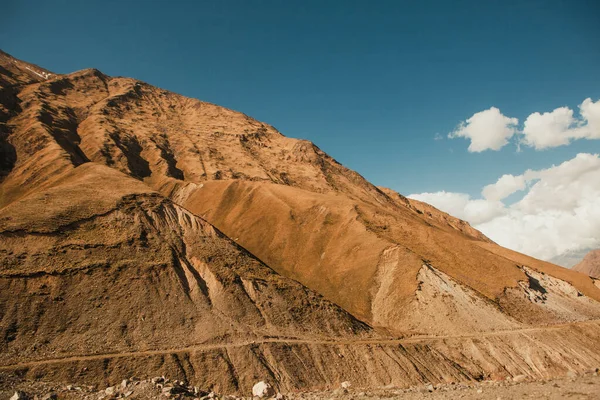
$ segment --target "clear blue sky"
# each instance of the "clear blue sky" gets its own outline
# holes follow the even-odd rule
[[[543,168],[570,158],[579,151],[600,152],[599,141],[584,141],[546,151],[526,149],[519,153],[511,145],[498,152],[468,153],[466,140],[433,140],[436,132],[444,136],[460,122],[474,113],[496,105],[504,114],[522,120],[533,111],[549,111],[560,106],[575,108],[585,97],[600,98],[600,3],[596,1],[268,1],[30,1],[4,1],[0,15],[0,47],[14,56],[63,74],[92,66],[110,75],[131,76],[166,89],[238,110],[271,124],[288,136],[309,139],[342,163],[355,170],[377,185],[384,185],[405,193],[445,190],[477,194],[482,186],[495,181],[502,173],[520,174],[527,168]]]

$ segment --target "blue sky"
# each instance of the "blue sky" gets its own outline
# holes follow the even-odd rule
[[[445,138],[458,124],[475,113],[496,106],[505,115],[524,121],[529,114],[567,106],[575,110],[585,98],[600,99],[600,4],[596,1],[196,1],[185,2],[131,1],[8,1],[0,16],[0,48],[18,57],[62,74],[93,66],[110,75],[131,76],[172,91],[235,109],[273,125],[287,136],[309,139],[338,160],[376,184],[390,187],[406,194],[445,190],[477,196],[484,185],[495,182],[502,174],[521,174],[527,169],[541,169],[573,158],[578,152],[600,152],[600,141],[580,140],[572,144],[541,151],[524,146],[520,152],[511,144],[498,151],[467,152],[468,140]],[[436,133],[445,139],[434,141]]]

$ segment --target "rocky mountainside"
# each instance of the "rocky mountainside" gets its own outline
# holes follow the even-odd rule
[[[585,256],[581,262],[575,265],[572,269],[575,271],[581,272],[594,278],[600,279],[600,249],[596,249],[589,252]]]
[[[355,172],[345,168],[310,142],[285,137],[274,128],[238,112],[162,90],[134,79],[109,77],[94,69],[59,76],[0,52],[0,347],[0,369],[17,372],[22,376],[110,383],[125,376],[166,374],[201,386],[244,391],[257,379],[267,379],[286,389],[326,387],[346,377],[366,385],[473,379],[493,373],[547,375],[592,366],[600,360],[599,331],[593,320],[600,317],[600,291],[590,277],[502,248],[462,221],[387,189],[375,187]],[[523,331],[536,347],[521,346]],[[473,333],[481,334],[482,341],[472,342]]]

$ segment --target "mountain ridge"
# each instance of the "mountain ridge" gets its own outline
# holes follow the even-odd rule
[[[0,175],[0,301],[3,366],[29,362],[24,375],[112,381],[121,373],[148,374],[163,370],[191,380],[211,380],[231,391],[243,390],[263,373],[289,388],[311,388],[310,378],[322,384],[340,380],[345,373],[365,382],[415,384],[426,369],[439,362],[438,379],[472,379],[479,374],[490,374],[502,363],[509,363],[512,372],[555,374],[575,366],[561,357],[564,338],[573,338],[578,328],[565,327],[558,337],[539,331],[537,356],[521,366],[493,354],[481,358],[468,350],[468,334],[499,332],[501,339],[485,342],[517,357],[527,358],[511,331],[560,324],[592,321],[600,317],[600,291],[589,277],[500,247],[467,223],[390,190],[376,187],[332,158],[311,142],[285,137],[273,127],[238,112],[163,90],[130,78],[110,77],[93,68],[59,76],[1,53],[0,62],[7,77],[0,81],[0,151],[8,156]],[[404,355],[402,346],[391,348],[394,358],[428,360],[407,375],[400,366],[388,378],[364,379],[354,370],[371,351],[360,343],[360,338],[445,337],[450,333],[465,354],[459,356],[440,339],[435,355],[416,344]],[[58,357],[158,351],[148,366],[138,356],[110,358],[103,366],[101,358],[74,360],[52,372]],[[586,329],[580,344],[590,352],[569,353],[582,369],[599,358],[593,328]],[[204,343],[228,343],[236,341],[247,343],[233,352],[182,350]],[[291,339],[320,340],[334,337],[348,338],[345,345],[294,343]],[[290,344],[251,344],[269,337],[289,338]],[[311,370],[289,363],[298,353]],[[368,367],[377,375],[383,372],[375,362]],[[544,365],[545,356],[561,361]],[[55,360],[47,366],[34,362],[46,359]],[[342,352],[350,358],[339,364]],[[225,370],[214,360],[225,360]]]

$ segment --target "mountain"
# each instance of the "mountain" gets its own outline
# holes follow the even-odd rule
[[[482,379],[493,375],[542,377],[595,366],[600,359],[600,290],[589,277],[500,247],[465,222],[386,188],[377,188],[355,172],[344,167],[309,141],[287,138],[271,126],[234,111],[172,93],[130,78],[110,77],[93,68],[61,76],[0,53],[0,317],[1,369],[25,377],[113,384],[126,376],[165,375],[231,392],[245,392],[257,380],[268,379],[284,390],[328,387],[347,379],[364,386]]]
[[[594,250],[590,248],[583,248],[585,249],[574,250],[570,250],[556,256],[549,260],[548,261],[566,268],[571,268],[583,260],[584,256],[592,250]]]
[[[594,278],[600,279],[600,249],[596,249],[591,251],[586,254],[582,261],[575,265],[572,269],[575,271],[581,272]]]

